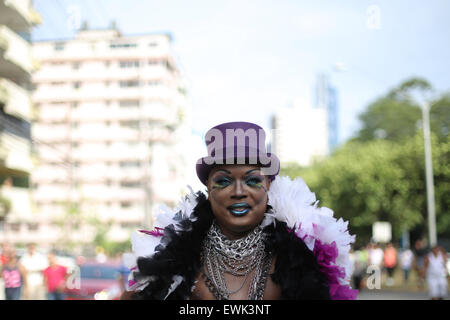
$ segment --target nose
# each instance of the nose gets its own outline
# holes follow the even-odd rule
[[[234,199],[241,199],[247,197],[246,190],[247,189],[243,187],[243,185],[242,181],[238,180],[237,180],[233,189],[233,193],[231,197]]]

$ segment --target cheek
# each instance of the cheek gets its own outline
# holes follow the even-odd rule
[[[215,214],[220,210],[224,210],[226,209],[224,203],[225,196],[221,194],[218,190],[213,190],[209,193],[208,197],[214,214]]]
[[[259,189],[255,189],[253,193],[253,198],[256,206],[257,205],[262,205],[262,204],[266,205],[268,200],[268,189],[265,184],[264,186]]]

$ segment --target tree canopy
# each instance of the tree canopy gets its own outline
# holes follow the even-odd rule
[[[400,142],[405,139],[410,138],[422,130],[422,112],[420,107],[416,101],[412,100],[413,95],[413,91],[423,92],[423,95],[429,95],[428,93],[433,92],[431,85],[425,80],[418,78],[413,78],[402,83],[398,86],[389,91],[386,95],[379,98],[369,105],[365,111],[358,116],[361,123],[361,128],[354,139],[361,141],[368,141],[376,139],[383,139]],[[450,122],[450,95],[449,93],[438,96],[430,101],[430,122],[431,131],[441,140],[448,138]]]
[[[337,216],[349,221],[350,232],[357,235],[357,244],[364,244],[370,240],[372,224],[376,221],[388,221],[392,224],[394,240],[398,240],[404,230],[410,230],[416,238],[425,236],[427,231],[427,214],[423,134],[421,128],[421,109],[402,97],[406,96],[399,93],[417,86],[428,90],[431,86],[425,81],[413,79],[403,83],[375,101],[360,116],[362,124],[361,129],[354,138],[335,150],[330,157],[307,168],[302,168],[292,164],[282,167],[281,174],[303,178],[320,201],[321,205],[331,208]],[[449,156],[450,142],[448,135],[450,108],[450,100],[448,95],[443,95],[433,102],[431,110],[432,149],[436,207],[437,231],[439,237],[450,237],[450,214],[449,210],[450,178]]]

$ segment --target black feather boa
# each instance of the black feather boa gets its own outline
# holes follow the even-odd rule
[[[194,223],[189,218],[179,219],[178,224],[182,231],[175,232],[174,226],[170,225],[164,229],[164,234],[160,245],[156,247],[154,255],[150,258],[140,257],[137,262],[139,271],[134,271],[135,278],[150,277],[151,281],[144,289],[133,294],[132,299],[144,300],[143,299],[161,300],[165,298],[175,275],[180,275],[184,279],[180,284],[166,299],[179,300],[189,299],[196,279],[200,271],[200,258],[202,243],[214,219],[210,203],[204,194],[200,192],[196,194],[198,203],[192,212]],[[269,234],[266,244],[266,250],[274,253],[277,258],[274,273],[270,275],[274,282],[281,287],[281,299],[330,299],[329,288],[326,276],[320,270],[315,257],[302,240],[296,237],[293,232],[289,231],[285,223],[277,221],[276,226],[270,225],[263,229]]]

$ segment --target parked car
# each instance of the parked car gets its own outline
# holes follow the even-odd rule
[[[116,262],[106,262],[102,263],[97,261],[93,262],[84,262],[78,265],[67,281],[66,298],[68,300],[115,300],[119,299],[121,294],[120,279],[120,263]]]

